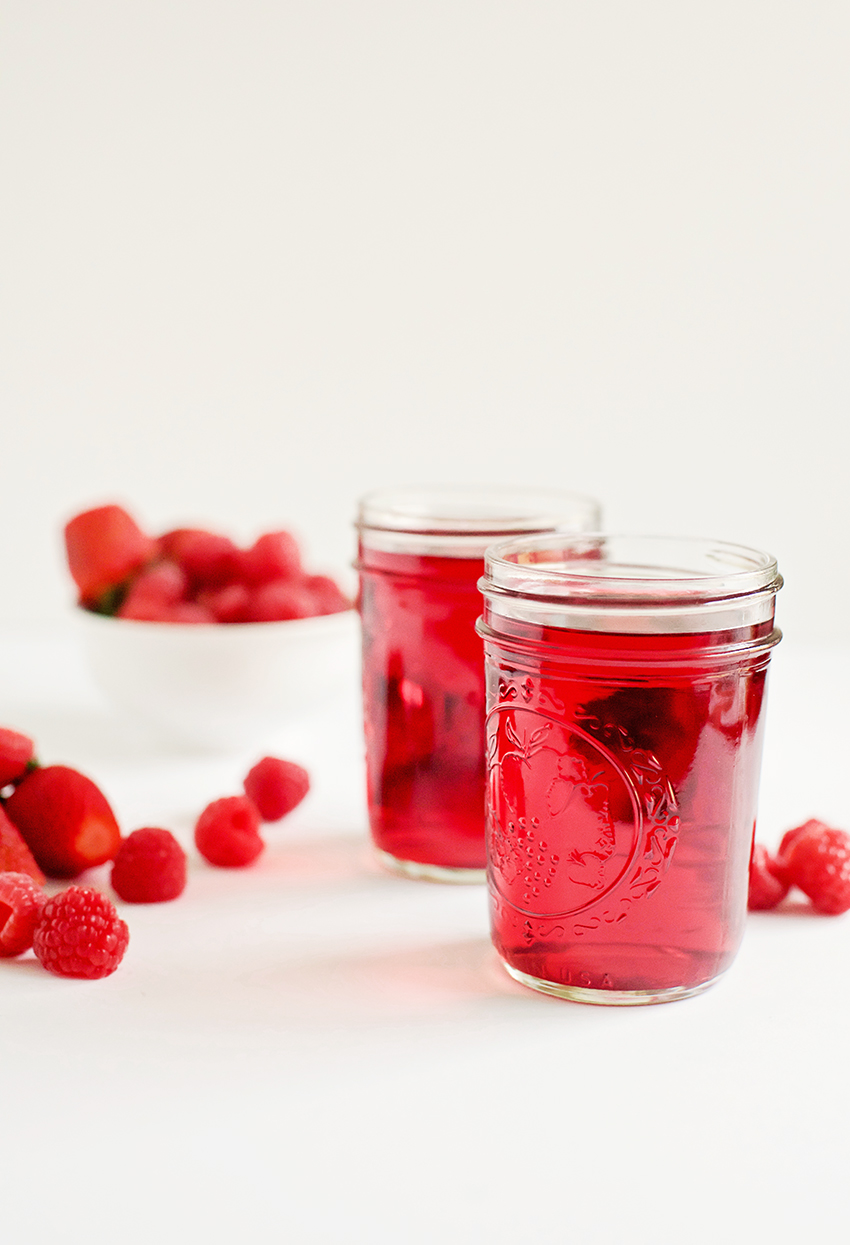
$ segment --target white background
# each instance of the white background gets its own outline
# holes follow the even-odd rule
[[[845,1241],[850,1129],[848,921],[791,911],[754,916],[729,978],[697,999],[660,1008],[588,1009],[537,996],[508,981],[488,945],[483,890],[410,884],[380,873],[368,849],[357,699],[282,736],[279,751],[309,765],[314,789],[250,870],[212,870],[192,850],[192,825],[203,803],[236,789],[252,757],[188,758],[155,748],[98,696],[65,624],[72,592],[61,558],[60,525],[76,510],[119,499],[150,529],[203,521],[247,540],[266,526],[295,525],[314,564],[341,570],[352,561],[355,500],[365,489],[408,481],[498,481],[563,486],[599,496],[610,528],[713,535],[770,549],[784,570],[759,822],[763,842],[813,814],[850,828],[847,784],[850,580],[847,571],[850,8],[845,0],[420,0],[0,0],[0,560],[0,721],[35,735],[43,760],[74,763],[101,782],[125,831],[152,821],[172,827],[190,851],[190,886],[174,905],[122,908],[132,939],[122,967],[104,982],[66,982],[43,973],[31,956],[4,964],[0,989],[0,1216],[9,1245],[240,1242],[304,1245],[517,1245],[698,1245]]]
[[[405,482],[485,480],[567,486],[601,498],[608,528],[712,535],[770,549],[787,578],[779,615],[787,636],[810,640],[846,637],[850,582],[842,564],[848,544],[848,135],[850,8],[842,1],[430,0],[121,0],[2,0],[0,51],[2,322],[0,552],[5,576],[0,615],[6,621],[58,620],[71,597],[58,533],[73,511],[115,498],[152,529],[203,521],[247,540],[265,526],[294,525],[315,565],[341,570],[352,560],[355,499],[368,488]]]

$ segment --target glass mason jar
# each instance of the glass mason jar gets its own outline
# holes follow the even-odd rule
[[[501,542],[487,552],[480,633],[484,638],[487,684],[487,837],[492,936],[501,959],[513,978],[539,991],[578,1001],[607,1004],[653,1003],[689,996],[709,986],[726,970],[738,950],[744,927],[762,745],[765,687],[770,651],[781,637],[774,625],[775,595],[782,583],[773,557],[721,542],[593,535],[575,539],[556,536]]]
[[[368,801],[371,832],[381,861],[390,868],[408,876],[447,881],[483,881],[485,876],[484,809],[484,683],[482,643],[474,628],[482,603],[477,586],[486,547],[499,537],[565,528],[575,531],[595,529],[600,523],[597,503],[575,494],[506,488],[449,486],[440,488],[413,488],[370,494],[358,507],[360,606],[363,629],[363,682]]]

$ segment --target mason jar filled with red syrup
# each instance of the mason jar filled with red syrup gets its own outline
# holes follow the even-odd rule
[[[714,541],[598,535],[572,539],[557,535],[498,543],[487,553],[480,629],[486,654],[487,839],[492,938],[510,975],[533,990],[598,1005],[656,1003],[694,995],[718,980],[732,962],[743,936],[763,734],[766,679],[771,651],[781,637],[774,625],[774,596],[782,584],[774,558],[747,548]]]
[[[412,877],[454,882],[485,880],[484,802],[484,682],[482,642],[474,629],[482,601],[477,587],[487,546],[506,536],[557,529],[592,530],[599,525],[599,509],[595,501],[570,493],[505,488],[448,486],[439,488],[411,488],[371,494],[361,501],[358,518],[360,598],[363,638],[363,684],[368,802],[371,833],[381,861],[393,871]]]

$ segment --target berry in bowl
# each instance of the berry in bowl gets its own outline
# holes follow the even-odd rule
[[[266,532],[245,548],[224,535],[199,528],[178,528],[157,536],[148,536],[122,506],[106,505],[75,515],[64,528],[68,566],[78,590],[78,615],[94,680],[118,709],[156,729],[166,739],[191,747],[234,750],[257,745],[292,720],[331,700],[341,688],[357,681],[359,626],[353,603],[333,578],[306,569],[298,543],[289,531]]]

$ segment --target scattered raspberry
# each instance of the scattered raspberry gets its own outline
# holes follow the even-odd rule
[[[819,822],[808,822],[808,828],[793,840],[783,863],[784,872],[788,879],[809,897],[817,911],[831,916],[850,910],[850,835],[840,830],[830,828]]]
[[[0,728],[0,789],[17,781],[26,771],[30,763],[34,762],[34,741],[27,736],[8,728]]]
[[[748,909],[753,910],[767,910],[776,907],[786,895],[790,887],[790,883],[781,876],[777,875],[775,862],[765,846],[755,843],[750,866],[748,901]]]
[[[176,838],[166,829],[145,827],[135,831],[122,841],[114,860],[111,875],[111,885],[122,900],[135,903],[153,903],[174,900],[185,890],[187,871],[186,855]]]
[[[88,777],[66,766],[56,765],[33,769],[20,783],[5,804],[6,814],[20,832],[40,868],[49,875],[57,877],[74,877],[83,871],[113,858],[120,844],[121,836],[117,821],[104,795]]]
[[[793,846],[801,836],[810,832],[819,832],[827,829],[826,824],[817,819],[809,819],[804,823],[787,831],[783,836],[775,860],[776,871],[779,876],[784,876],[787,860]]]
[[[115,971],[122,959],[129,941],[128,928],[109,899],[97,890],[74,886],[46,900],[35,930],[33,946],[37,958],[47,970],[59,976],[94,979],[104,977]]]
[[[221,867],[241,867],[252,863],[264,849],[264,842],[260,835],[260,816],[254,803],[245,796],[233,796],[216,800],[207,806],[201,814],[196,825],[194,837],[199,852],[209,863]]]
[[[0,807],[0,873],[11,872],[26,874],[40,886],[44,883],[45,877],[35,860],[29,848],[17,829]]]
[[[279,820],[292,810],[303,800],[310,788],[310,780],[307,770],[293,762],[269,756],[263,758],[248,772],[243,784],[246,795],[255,805],[264,822],[273,822]]]
[[[0,957],[7,958],[20,955],[33,945],[33,936],[46,898],[39,887],[28,874],[17,872],[2,872],[0,876]]]

